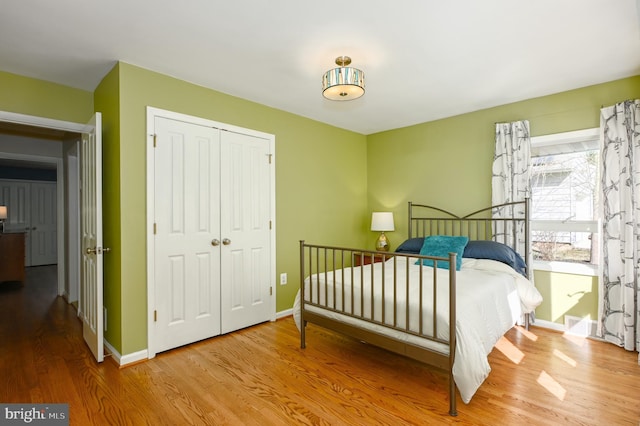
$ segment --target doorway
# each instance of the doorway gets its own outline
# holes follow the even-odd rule
[[[82,279],[78,276],[80,298],[77,313],[83,323],[83,337],[98,362],[103,361],[103,297],[102,254],[107,250],[102,248],[101,150],[101,114],[96,112],[87,124],[68,122],[39,117],[0,111],[0,128],[3,133],[14,133],[23,136],[30,132],[59,141],[61,150],[48,156],[34,154],[34,146],[27,143],[15,145],[3,150],[0,145],[0,161],[7,161],[39,158],[44,162],[52,162],[56,164],[57,187],[56,191],[57,205],[57,228],[58,262],[57,266],[58,294],[64,296],[67,272],[74,273],[68,265],[69,252],[79,253],[83,258]],[[83,185],[74,185],[75,178],[70,179],[72,187],[67,191],[63,154],[72,157],[82,152],[83,160],[78,159],[84,178],[76,180]],[[95,246],[85,248],[83,244],[88,241],[83,233],[92,224],[97,237]],[[79,222],[82,226],[82,240],[68,237],[67,229]],[[82,194],[82,207],[68,209],[67,205],[79,205]],[[74,170],[74,162],[70,159],[70,169]],[[66,250],[77,244],[76,250]],[[86,220],[80,220],[81,212]],[[69,199],[75,198],[74,202],[69,203]],[[77,150],[81,143],[83,148]],[[90,151],[96,154],[89,156]],[[88,196],[91,200],[86,202]]]
[[[0,165],[7,167],[18,167],[52,174],[55,185],[52,202],[55,203],[55,249],[57,260],[57,277],[58,295],[63,295],[69,303],[77,299],[77,288],[79,280],[79,273],[67,267],[68,252],[67,248],[71,249],[78,244],[69,238],[66,231],[68,223],[78,223],[78,217],[76,212],[68,209],[67,204],[77,197],[77,191],[68,192],[69,196],[65,196],[65,187],[66,183],[64,163],[65,147],[72,147],[81,136],[81,125],[42,118],[0,111]]]

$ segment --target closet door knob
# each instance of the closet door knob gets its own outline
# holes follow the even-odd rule
[[[211,245],[214,246],[218,246],[220,243],[221,242],[217,239],[213,239],[211,242]]]
[[[223,239],[222,243],[225,245],[229,245],[231,242],[231,240],[227,238]]]

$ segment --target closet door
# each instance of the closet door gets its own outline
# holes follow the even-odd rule
[[[270,225],[270,145],[267,139],[225,131],[221,135],[221,235],[223,244],[221,252],[222,260],[222,290],[221,294],[222,334],[269,320],[271,311],[270,296],[270,240],[271,236]]]
[[[220,152],[219,130],[207,127],[164,118],[155,117],[156,145],[154,149],[155,199],[155,241],[154,245],[155,283],[155,329],[156,353],[220,334],[220,222],[219,195],[220,181],[219,174]]]
[[[31,186],[31,221],[30,242],[31,266],[57,264],[57,191],[55,182],[33,182]]]
[[[25,181],[7,180],[0,180],[0,205],[7,205],[8,217],[5,223],[5,232],[25,232],[30,230],[30,217],[31,213],[30,202],[30,183]]]

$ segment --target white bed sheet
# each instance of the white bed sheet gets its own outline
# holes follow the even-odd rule
[[[462,267],[457,273],[457,319],[456,334],[457,342],[453,376],[463,401],[467,404],[491,371],[487,357],[496,343],[517,321],[523,312],[530,312],[541,303],[542,298],[531,282],[506,265],[492,260],[463,259]],[[353,268],[354,278],[351,286],[351,268],[345,268],[344,280],[340,273],[334,278],[333,274],[320,274],[320,293],[309,294],[309,279],[305,280],[305,298],[332,307],[342,311],[343,288],[346,312],[351,312],[351,289],[353,289],[354,314],[382,322],[382,274],[384,269],[385,283],[385,304],[384,323],[393,324],[393,277],[394,261],[399,284],[396,288],[396,304],[400,313],[395,320],[398,327],[405,327],[406,290],[404,286],[408,262],[409,271],[410,293],[416,295],[421,268],[423,276],[423,333],[428,334],[432,333],[432,283],[433,267],[415,265],[415,258],[395,257],[385,262]],[[406,333],[306,304],[305,309],[319,314],[443,353],[448,354],[448,346]],[[437,337],[448,340],[449,336],[448,317],[448,271],[438,268],[437,305]],[[410,296],[409,327],[412,331],[419,331],[419,297]],[[300,329],[300,293],[299,292],[294,303],[294,319]],[[360,308],[360,271],[363,271],[364,295],[364,310]],[[371,290],[371,267],[375,276],[373,294]],[[371,297],[375,300],[372,313]],[[325,288],[325,277],[330,285]]]

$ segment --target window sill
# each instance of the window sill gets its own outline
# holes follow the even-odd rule
[[[533,261],[533,267],[534,271],[536,270],[572,274],[576,275],[595,276],[599,276],[599,271],[597,265],[552,261]]]

